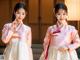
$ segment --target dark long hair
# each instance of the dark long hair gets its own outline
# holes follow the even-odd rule
[[[62,9],[66,11],[67,13],[68,11],[67,6],[63,3],[57,3],[54,8],[55,8],[55,11],[53,12],[57,13],[59,9]]]
[[[66,5],[63,3],[57,3],[55,6],[53,12],[54,10],[54,14],[56,14],[57,13],[59,9],[61,9],[65,10],[66,13],[68,13],[68,9]],[[55,22],[57,22],[57,18],[55,16]],[[67,19],[66,20],[67,22]]]
[[[14,8],[12,17],[12,21],[14,21],[16,17],[14,13],[15,12],[21,8],[23,8],[26,12],[27,10],[25,3],[21,2],[20,2],[16,4]]]

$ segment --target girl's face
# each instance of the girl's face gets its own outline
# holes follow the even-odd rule
[[[64,21],[65,20],[66,22],[67,16],[67,12],[63,9],[59,9],[57,13],[56,12],[56,17],[58,21]]]
[[[26,11],[22,8],[21,8],[15,12],[16,19],[15,17],[15,19],[19,22],[23,21],[23,19],[24,19],[26,15]]]

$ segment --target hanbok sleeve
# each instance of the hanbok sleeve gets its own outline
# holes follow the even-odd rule
[[[71,44],[67,47],[69,47],[69,50],[78,49],[76,48],[80,47],[80,39],[78,33],[78,32],[75,28],[74,26],[73,31],[72,33],[71,31],[71,34],[72,44]]]
[[[13,31],[10,30],[8,24],[5,24],[2,30],[2,40],[4,43],[8,43],[10,39],[12,34],[13,34]]]
[[[51,34],[50,33],[51,28],[50,26],[47,30],[44,40],[43,46],[45,51],[48,46],[49,42],[51,38]]]
[[[2,32],[2,40],[7,36],[8,32],[8,25],[6,23],[3,27]]]
[[[32,35],[31,28],[29,26],[28,32],[28,36],[27,40],[30,47],[31,47],[32,43]]]

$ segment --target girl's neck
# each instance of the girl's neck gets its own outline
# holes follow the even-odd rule
[[[17,24],[23,24],[23,21],[20,21],[16,20]]]
[[[61,21],[57,21],[57,26],[60,28],[66,25],[67,25],[67,21],[65,20]]]

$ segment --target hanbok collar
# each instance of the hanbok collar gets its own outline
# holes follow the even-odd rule
[[[56,29],[60,31],[60,32],[65,29],[66,29],[66,28],[68,24],[66,21],[64,24],[60,24],[57,20],[56,27]]]

